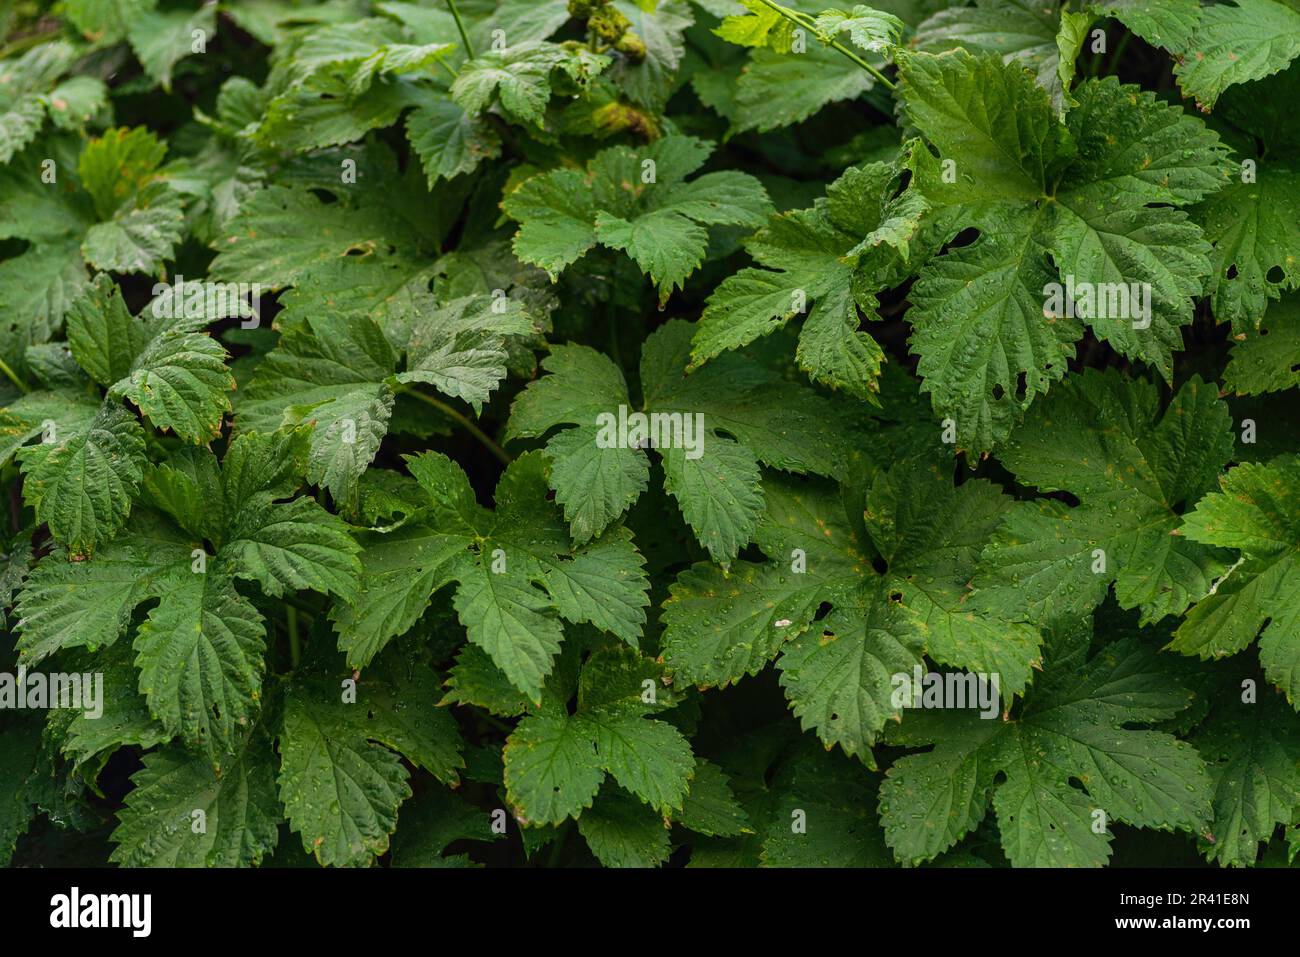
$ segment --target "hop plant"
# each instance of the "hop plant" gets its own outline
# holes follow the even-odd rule
[[[234,866],[924,866],[1287,865],[1300,853],[1300,142],[1300,16],[1291,0],[1054,0],[831,6],[814,0],[272,3],[67,0],[0,11],[0,610],[0,860],[17,865]],[[52,701],[35,675],[76,678],[93,700]]]

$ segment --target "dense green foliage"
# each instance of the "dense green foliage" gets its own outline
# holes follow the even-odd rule
[[[1300,6],[1295,0],[891,1],[836,10],[817,0],[218,0],[22,0],[0,16],[0,538],[0,860],[21,864],[207,865],[912,866],[1288,865],[1300,851],[1300,232]],[[48,708],[31,697],[44,675],[100,676],[99,705]],[[931,674],[986,679],[984,704],[898,689]]]

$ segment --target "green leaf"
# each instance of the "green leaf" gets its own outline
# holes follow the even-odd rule
[[[901,95],[909,118],[938,150],[941,159],[953,159],[957,165],[957,188],[976,202],[1005,201],[1033,201],[1041,197],[1051,172],[1074,152],[1071,136],[1057,121],[1047,95],[1024,70],[1005,67],[999,57],[990,55],[974,56],[959,48],[936,56],[913,54],[898,58]]]
[[[681,810],[675,817],[676,821],[691,831],[708,836],[732,837],[751,832],[746,814],[733,795],[733,789],[727,775],[717,765],[702,759],[697,759],[695,772]]]
[[[1224,865],[1253,866],[1258,859],[1260,844],[1270,841],[1278,825],[1291,823],[1300,793],[1300,735],[1294,714],[1289,713],[1278,697],[1265,693],[1263,700],[1243,702],[1239,689],[1228,687],[1218,699],[1209,721],[1195,732],[1191,741],[1206,760],[1208,771],[1214,786],[1213,815],[1210,834],[1214,841],[1204,840],[1199,845],[1207,859]]]
[[[557,347],[542,365],[553,374],[532,383],[515,401],[507,437],[544,435],[555,425],[577,426],[554,436],[546,449],[558,462],[550,481],[568,516],[595,516],[574,526],[579,540],[616,513],[613,509],[634,498],[643,485],[645,452],[633,446],[632,410],[647,416],[645,440],[665,459],[666,488],[676,496],[698,539],[721,561],[729,561],[748,538],[761,501],[754,462],[795,471],[838,475],[851,455],[843,434],[854,428],[833,405],[810,391],[781,382],[757,363],[737,355],[726,356],[687,376],[692,327],[673,321],[650,335],[642,355],[641,379],[645,400],[641,410],[628,409],[627,390],[620,371],[607,359],[584,347]],[[599,484],[582,484],[592,460],[617,461],[618,472]],[[582,446],[593,440],[597,450]]]
[[[1076,509],[1048,500],[1015,504],[983,554],[981,574],[974,581],[976,593],[987,592],[985,600],[1026,610],[1031,619],[1046,623],[1093,610],[1113,581],[1121,608],[1140,608],[1143,624],[1184,611],[1228,566],[1227,553],[1180,534],[1181,511],[1208,491],[1233,452],[1230,416],[1214,390],[1196,376],[1186,382],[1162,414],[1156,387],[1142,381],[1126,379],[1112,371],[1085,370],[1035,406],[1003,450],[1000,457],[1021,482],[1045,492],[1068,491],[1080,501]]]
[[[236,423],[243,429],[272,432],[284,424],[313,423],[307,478],[328,489],[335,498],[348,503],[355,497],[358,479],[371,462],[388,427],[394,400],[393,390],[383,381],[397,369],[397,355],[377,324],[368,317],[355,314],[313,316],[284,331],[277,347],[262,360],[236,411]]]
[[[819,14],[814,21],[819,33],[833,37],[846,33],[854,44],[869,52],[887,54],[898,44],[905,25],[899,17],[858,3],[847,12],[836,9],[829,9]]]
[[[1234,343],[1229,362],[1223,373],[1224,385],[1240,394],[1249,395],[1280,391],[1300,385],[1300,332],[1300,311],[1297,307],[1297,301],[1292,297],[1273,307],[1265,320],[1254,334],[1246,334],[1242,340]]]
[[[773,782],[773,802],[762,844],[761,865],[769,867],[886,867],[891,863],[873,808],[877,782],[863,774],[861,769],[841,756],[804,743],[778,772]]]
[[[206,752],[215,762],[238,741],[237,729],[249,723],[261,696],[265,629],[261,616],[248,600],[239,595],[230,576],[217,569],[172,577],[171,586],[140,627],[135,640],[141,692],[147,697],[151,712],[171,735],[179,735],[186,746]]]
[[[77,76],[59,81],[75,65],[79,52],[76,46],[63,40],[46,36],[44,42],[7,61],[0,75],[0,88],[5,104],[0,110],[0,163],[7,163],[38,135],[48,114],[57,127],[78,130],[107,101],[107,90],[101,79],[85,76]]]
[[[603,790],[593,804],[578,820],[577,827],[593,853],[604,867],[657,867],[667,861],[670,851],[669,831],[660,817],[621,788],[611,787]]]
[[[469,640],[483,648],[514,685],[536,700],[540,697],[543,680],[550,671],[563,638],[563,630],[548,594],[534,584],[526,571],[519,568],[496,572],[479,561],[461,573],[455,599],[455,611],[466,626]]]
[[[533,556],[541,567],[545,584],[562,616],[575,623],[588,623],[600,630],[614,635],[635,648],[646,621],[647,594],[649,582],[643,568],[644,560],[635,546],[631,532],[622,527],[612,529],[591,543],[573,550],[572,557],[534,551]]]
[[[973,6],[953,7],[939,11],[925,19],[917,28],[911,46],[918,51],[937,54],[957,46],[972,53],[997,53],[1008,61],[1017,61],[1036,71],[1041,85],[1051,91],[1050,78],[1056,68],[1055,62],[1048,64],[1057,52],[1055,41],[1058,23],[1054,10],[1008,0],[980,0]]]
[[[36,137],[45,119],[45,111],[38,99],[31,98],[17,101],[8,106],[0,116],[0,162],[6,163]]]
[[[1270,163],[1259,168],[1255,182],[1232,182],[1191,211],[1210,243],[1212,309],[1217,320],[1231,322],[1235,333],[1257,331],[1270,301],[1278,299],[1284,291],[1300,290],[1300,270],[1295,263],[1295,250],[1300,243],[1300,171]]]
[[[707,457],[692,458],[689,452],[676,448],[666,449],[663,458],[666,491],[679,501],[685,519],[715,561],[727,562],[750,540],[762,511],[763,503],[758,462],[746,447],[716,434],[706,432],[700,439],[707,447]]]
[[[686,278],[701,266],[708,239],[707,230],[672,209],[660,209],[639,216],[633,223],[602,211],[597,214],[595,222],[595,236],[603,245],[626,252],[661,290],[661,298],[665,299],[673,290],[682,288]]]
[[[364,725],[359,727],[351,713],[364,705],[342,703],[338,684],[294,682],[286,692],[282,728],[279,738],[281,761],[277,782],[279,791],[291,828],[301,836],[304,849],[323,866],[364,866],[388,849],[389,839],[396,826],[398,807],[411,793],[407,772],[396,754],[375,741]]]
[[[209,276],[215,280],[256,283],[272,290],[298,283],[301,279],[352,254],[369,253],[390,243],[393,226],[373,207],[350,208],[339,204],[326,204],[309,191],[273,186],[255,192],[241,207],[238,215],[228,224],[225,237],[217,244],[218,254],[209,267]]]
[[[41,725],[35,721],[7,726],[0,734],[0,796],[0,861],[8,866],[18,838],[25,834],[36,809],[29,797],[28,782],[34,770],[41,746]]]
[[[452,570],[457,567],[466,546],[461,538],[438,533],[424,525],[408,525],[390,535],[361,536],[359,540],[363,547],[361,589],[358,600],[351,605],[335,604],[330,612],[339,635],[339,648],[347,654],[349,662],[355,666],[366,665],[390,639],[409,630],[422,615],[433,593],[452,579]]]
[[[499,136],[485,119],[473,117],[453,101],[434,96],[409,113],[406,120],[407,135],[422,165],[431,190],[439,179],[449,179],[473,171],[484,161],[500,157],[501,145]]]
[[[440,707],[450,704],[475,705],[501,717],[516,717],[525,713],[530,707],[529,697],[517,689],[484,651],[476,645],[466,644],[461,649],[445,683],[448,691],[438,703]]]
[[[199,31],[204,43],[216,33],[216,6],[204,4],[196,10],[149,10],[128,22],[128,40],[148,75],[166,91],[171,91],[172,71],[176,63],[186,55],[194,52],[195,31]]]
[[[518,724],[506,744],[504,755],[507,796],[526,826],[558,824],[590,807],[607,771],[625,789],[661,813],[681,808],[695,764],[689,744],[679,731],[664,722],[648,720],[623,710],[592,710],[570,716],[542,714],[528,716]]]
[[[145,128],[114,128],[87,144],[80,157],[76,170],[85,189],[90,194],[99,221],[88,228],[81,250],[87,262],[98,269],[125,272],[150,272],[162,261],[172,258],[174,247],[181,242],[184,228],[181,197],[157,173],[167,147]]]
[[[686,183],[683,179],[706,161],[710,146],[692,137],[671,136],[636,150],[621,146],[600,152],[588,163],[584,173],[565,168],[531,177],[506,196],[502,209],[521,225],[513,243],[517,257],[546,269],[554,278],[598,243],[627,252],[643,272],[651,277],[663,302],[701,265],[709,239],[705,226],[724,225],[760,226],[770,209],[763,186],[749,175],[736,172],[710,173]]]
[[[183,439],[197,443],[218,437],[223,414],[232,408],[228,394],[236,384],[225,364],[226,350],[208,335],[193,331],[184,324],[177,324],[162,331],[148,343],[136,358],[128,375],[108,389],[110,398],[126,397],[160,430],[172,430]]]
[[[880,816],[886,839],[898,861],[914,864],[933,859],[978,825],[993,805],[1004,851],[1014,866],[1102,866],[1109,856],[1112,820],[1147,828],[1198,830],[1208,824],[1212,786],[1197,752],[1168,734],[1129,727],[1163,720],[1186,708],[1192,697],[1157,664],[1155,651],[1128,640],[1109,645],[1087,662],[1047,672],[1052,677],[1030,691],[1018,720],[1004,722],[951,711],[905,718],[898,743],[914,746],[933,743],[934,750],[897,759],[880,787]],[[1058,648],[1080,640],[1070,635]],[[1093,825],[1098,819],[1106,823],[1100,833]],[[917,807],[937,809],[917,814]]]
[[[615,528],[587,546],[574,548],[553,504],[547,500],[548,467],[542,454],[530,453],[515,460],[498,483],[496,512],[479,508],[462,470],[443,455],[432,452],[409,460],[409,467],[427,494],[428,514],[390,534],[377,534],[363,540],[361,592],[355,604],[333,609],[340,645],[354,666],[364,665],[386,642],[410,628],[424,611],[434,590],[456,581],[453,604],[471,642],[483,649],[513,685],[537,703],[564,636],[561,618],[574,623],[589,622],[635,644],[645,620],[648,584],[640,557],[626,531]]]
[[[856,99],[875,85],[872,76],[834,50],[812,43],[803,53],[779,53],[769,49],[758,49],[751,54],[746,68],[737,81],[735,89],[736,112],[732,119],[732,133],[754,131],[763,133],[804,121],[829,104]]]
[[[432,788],[413,800],[403,811],[398,829],[393,838],[391,867],[443,867],[474,866],[465,854],[446,855],[445,851],[450,844],[460,840],[495,841],[502,836],[493,829],[490,816],[454,792],[440,788]]]
[[[728,42],[747,47],[770,47],[780,52],[789,52],[794,28],[793,22],[783,16],[775,9],[757,0],[740,0],[740,4],[747,10],[747,14],[726,16],[713,32]]]
[[[434,706],[439,681],[433,671],[419,662],[403,660],[398,654],[390,654],[377,661],[356,683],[356,705],[348,705],[347,715],[352,724],[371,739],[396,751],[443,783],[453,787],[460,783],[460,770],[466,766],[461,754],[464,745],[456,721],[448,711]],[[340,693],[339,683],[321,682],[316,691],[322,698]]]
[[[886,476],[878,476],[866,498],[864,517],[866,534],[886,566],[882,580],[891,597],[920,621],[929,657],[937,662],[985,674],[997,674],[1003,700],[1009,702],[1023,692],[1039,662],[1039,623],[1024,613],[1021,601],[992,602],[970,588],[971,578],[978,568],[981,551],[1014,505],[995,485],[972,479],[955,488],[946,470],[914,461],[897,463]],[[897,616],[884,616],[877,622],[874,609],[867,629],[880,628],[884,634],[884,649],[889,650],[888,637],[892,635],[906,645],[907,627]]]
[[[23,488],[24,499],[35,508],[38,522],[47,523],[55,540],[67,546],[74,557],[89,556],[125,524],[140,483],[145,456],[144,432],[137,419],[116,403],[106,402],[86,430],[59,437],[57,443],[28,447],[18,454],[26,477]]]
[[[123,746],[136,746],[146,749],[169,742],[171,737],[149,712],[145,698],[139,692],[133,651],[127,642],[117,642],[94,658],[94,666],[103,676],[102,713],[97,716],[84,712],[77,714],[69,724],[60,751],[80,768],[98,756],[107,757]],[[211,765],[205,760],[200,760],[203,766],[211,775]]]
[[[597,244],[594,226],[595,211],[584,175],[572,170],[559,170],[527,179],[507,197],[504,207],[507,214],[521,222],[512,249],[520,259],[545,269],[554,280],[560,272]]]
[[[66,320],[69,347],[77,364],[102,386],[112,386],[129,375],[137,359],[152,338],[147,323],[132,318],[122,298],[121,291],[109,276],[102,275],[96,277],[87,294],[72,305]]]
[[[338,595],[346,601],[355,600],[362,568],[357,556],[360,549],[342,520],[328,512],[310,498],[297,498],[289,502],[277,504],[255,496],[235,517],[223,548],[223,556],[237,576],[258,581],[267,595],[280,596],[287,590],[309,589]]]
[[[1203,8],[1196,0],[1103,0],[1087,4],[1088,10],[1113,17],[1150,44],[1176,53],[1182,51],[1191,37],[1200,19]]]
[[[633,55],[617,58],[607,73],[616,85],[633,103],[662,113],[680,80],[681,69],[686,55],[685,31],[694,23],[694,10],[683,0],[658,0],[651,9],[646,0],[615,0],[611,5],[629,21],[631,34],[642,41],[646,55],[638,61]]]
[[[814,729],[828,746],[839,744],[847,755],[869,755],[871,747],[887,719],[900,719],[899,709],[892,704],[895,674],[909,674],[920,662],[919,650],[925,635],[906,611],[878,602],[871,607],[865,624],[851,615],[831,615],[821,622],[821,629],[811,629],[792,639],[785,647],[779,662],[781,684],[802,729]]]
[[[539,126],[552,93],[550,78],[553,70],[559,68],[571,73],[580,69],[584,74],[598,72],[610,63],[609,57],[570,51],[559,45],[540,41],[527,41],[499,50],[495,48],[482,52],[463,66],[451,87],[451,98],[469,115],[478,116],[491,104],[497,101],[507,116],[519,123]]]
[[[871,290],[885,284],[883,277],[869,286],[855,275],[855,268],[870,267],[879,273],[890,269],[896,259],[906,261],[925,204],[913,190],[895,197],[901,170],[892,164],[874,163],[850,169],[827,188],[827,197],[808,209],[776,215],[746,243],[750,255],[767,269],[745,269],[723,281],[712,294],[695,333],[692,348],[692,368],[767,334],[812,305],[800,336],[796,359],[815,381],[872,401],[884,354],[868,333],[858,331],[859,309],[874,319],[877,301]]]
[[[1169,647],[1204,658],[1225,656],[1242,650],[1258,636],[1260,659],[1268,679],[1282,689],[1293,706],[1300,708],[1300,626],[1296,618],[1296,563],[1300,553],[1300,507],[1297,503],[1294,481],[1300,474],[1300,457],[1281,456],[1266,464],[1246,462],[1235,467],[1219,480],[1220,491],[1208,493],[1186,517],[1182,532],[1194,542],[1240,550],[1240,558],[1210,587],[1200,590],[1201,598],[1188,612]]]
[[[1209,246],[1186,213],[1150,203],[1182,205],[1199,199],[1226,181],[1223,147],[1197,120],[1108,79],[1081,85],[1075,92],[1080,105],[1067,116],[1080,156],[1065,176],[1070,185],[1058,192],[1050,238],[1053,258],[1063,277],[1130,290],[1129,314],[1103,316],[1099,307],[1089,319],[1096,333],[1126,356],[1149,362],[1168,380],[1172,377],[1172,352],[1183,347],[1179,327],[1192,319],[1192,299],[1201,294],[1209,267]],[[1123,119],[1131,125],[1135,139],[1151,149],[1134,149],[1102,133]],[[1131,296],[1136,289],[1144,299],[1140,310],[1134,308]],[[1126,205],[1116,206],[1115,196],[1126,196]]]
[[[526,825],[558,824],[592,806],[592,802],[605,776],[597,757],[595,745],[584,722],[557,715],[532,715],[521,720],[511,734],[505,746],[505,783],[510,801]]]
[[[605,448],[597,441],[594,429],[578,427],[559,432],[547,444],[547,452],[553,461],[552,480],[557,502],[563,506],[565,519],[570,525],[574,541],[585,542],[597,535],[631,506],[649,486],[650,460],[638,450],[614,447]],[[549,359],[543,361],[544,368],[555,369]]]
[[[144,768],[132,777],[133,786],[111,839],[117,844],[110,859],[124,867],[223,867],[256,866],[276,847],[282,813],[275,789],[270,738],[259,724],[233,754],[222,759],[220,774],[205,760],[174,746],[152,751],[144,756]]]
[[[1232,3],[1203,8],[1195,31],[1182,48],[1174,73],[1185,95],[1193,97],[1201,108],[1209,110],[1226,88],[1234,84],[1256,80],[1284,69],[1300,54],[1300,13],[1286,4],[1269,0],[1236,0]]]
[[[122,39],[136,20],[154,9],[157,0],[69,0],[65,6],[66,14],[77,29],[90,38],[111,43]]]
[[[413,319],[406,371],[397,375],[400,382],[427,382],[443,393],[470,403],[478,413],[506,375],[508,355],[506,348],[507,337],[529,335],[536,331],[520,301],[505,297],[467,296],[452,300],[439,307],[426,300]]]
[[[6,463],[33,438],[40,436],[57,440],[61,435],[65,436],[85,431],[95,419],[100,407],[98,400],[82,393],[57,391],[34,391],[6,406],[0,416],[0,462]]]
[[[1026,409],[1055,382],[1064,376],[1083,330],[1080,323],[1063,315],[1044,322],[1043,288],[1057,279],[1038,228],[1038,217],[1023,209],[993,212],[976,221],[981,234],[974,243],[950,251],[927,265],[911,292],[913,333],[909,345],[921,357],[917,367],[937,413],[955,424],[958,447],[983,451],[1003,442]]]
[[[190,574],[192,543],[152,512],[137,510],[121,534],[85,561],[70,561],[67,549],[56,548],[32,570],[16,604],[19,653],[26,664],[33,666],[60,649],[85,646],[93,649],[113,643],[125,630],[137,605],[170,590],[178,577]]]
[[[228,393],[235,383],[225,364],[226,352],[215,340],[197,330],[207,323],[204,319],[171,321],[155,315],[152,320],[131,317],[115,284],[104,274],[97,276],[89,293],[72,306],[67,318],[69,344],[74,358],[99,384],[108,386],[110,398],[129,398],[158,429],[171,429],[188,441],[199,443],[217,436],[223,415],[230,407]]]
[[[710,564],[698,564],[679,575],[663,608],[662,619],[665,625],[664,661],[680,681],[693,684],[724,686],[763,668],[785,640],[809,628],[821,600],[817,581],[808,582],[776,567],[736,561],[728,574]]]
[[[620,785],[660,812],[681,808],[694,767],[694,760],[689,743],[679,730],[664,722],[644,719],[634,715],[591,712],[588,716],[588,733],[594,743],[599,763]]]

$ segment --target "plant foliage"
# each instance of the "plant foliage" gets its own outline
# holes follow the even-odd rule
[[[920,866],[1282,865],[1300,853],[1300,363],[1300,7],[1292,0],[890,0],[831,9],[824,0],[129,0],[21,0],[0,13],[0,379],[0,860],[158,866]],[[57,701],[58,676],[77,676],[83,699]]]

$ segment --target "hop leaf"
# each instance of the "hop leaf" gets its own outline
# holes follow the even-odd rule
[[[1113,643],[1085,662],[1088,633],[1086,629],[1054,638],[1055,659],[1046,672],[1051,678],[1027,696],[1022,714],[1014,721],[983,720],[966,712],[932,712],[905,719],[895,739],[905,746],[937,745],[932,751],[907,756],[894,763],[880,788],[880,813],[887,843],[899,861],[914,864],[933,859],[982,822],[992,804],[1005,853],[1014,866],[1102,866],[1110,856],[1110,821],[1163,829],[1200,830],[1209,821],[1212,787],[1203,762],[1193,749],[1166,733],[1127,727],[1165,720],[1187,707],[1193,696],[1156,664],[1156,652],[1131,639]],[[933,827],[914,811],[919,806],[946,806],[951,811]]]
[[[537,702],[563,638],[560,617],[574,623],[589,622],[635,645],[645,619],[647,581],[640,556],[625,529],[614,529],[588,545],[575,548],[547,495],[548,468],[541,454],[524,455],[513,463],[498,484],[496,512],[479,507],[460,467],[436,452],[407,460],[425,495],[423,513],[393,536],[378,533],[363,540],[361,595],[353,606],[334,606],[340,647],[354,666],[367,664],[390,640],[415,625],[435,591],[456,581],[454,605],[472,643],[482,648],[515,687]]]
[[[790,387],[753,361],[732,355],[686,377],[691,327],[674,321],[648,338],[641,362],[641,382],[645,399],[640,414],[679,417],[678,445],[688,442],[687,428],[693,429],[695,449],[663,449],[666,488],[677,500],[700,541],[718,561],[729,561],[750,538],[762,506],[757,463],[798,472],[841,475],[852,453],[842,433],[836,435],[835,424],[851,428],[832,405],[809,391]],[[555,463],[550,481],[579,542],[597,535],[637,498],[647,485],[648,469],[644,451],[617,440],[617,432],[632,410],[623,375],[608,359],[584,346],[557,346],[543,364],[552,374],[531,384],[514,403],[507,436],[537,437],[560,425],[572,426],[550,439],[546,450]],[[600,481],[589,480],[598,471]]]
[[[1220,481],[1220,490],[1206,495],[1186,517],[1183,533],[1194,542],[1238,550],[1240,556],[1210,588],[1201,590],[1202,598],[1191,608],[1170,645],[1176,650],[1206,658],[1242,651],[1258,634],[1260,659],[1267,677],[1284,691],[1289,701],[1300,710],[1300,634],[1287,610],[1294,606],[1295,563],[1300,543],[1300,510],[1297,506],[1294,481],[1300,473],[1300,460],[1295,456],[1282,456],[1266,464],[1244,463],[1229,471]]]
[[[692,137],[668,137],[638,151],[619,146],[599,153],[582,173],[564,168],[524,180],[505,200],[504,211],[521,224],[513,246],[519,258],[545,268],[553,277],[599,243],[626,252],[653,281],[663,302],[702,264],[708,240],[706,227],[731,224],[758,227],[771,209],[764,190],[754,177],[734,172],[708,173],[687,183],[684,179],[703,164],[712,148]]]

